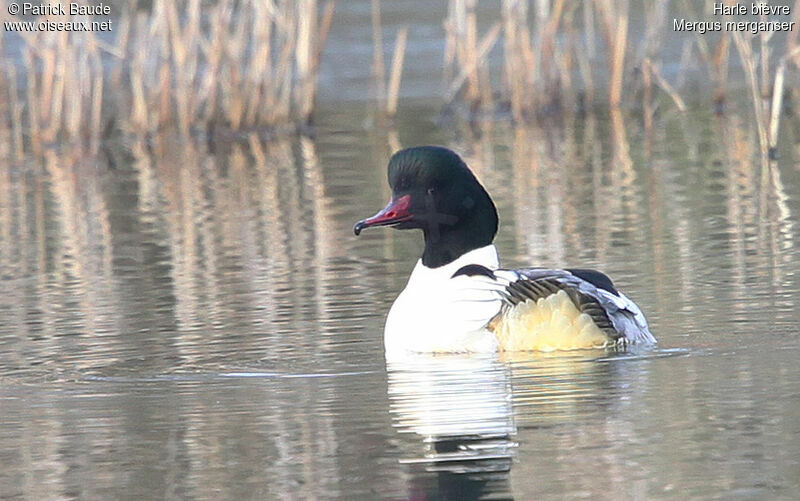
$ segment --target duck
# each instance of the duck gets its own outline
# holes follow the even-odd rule
[[[407,282],[388,312],[384,329],[384,346],[387,355],[405,353],[473,353],[601,349],[623,349],[633,345],[654,345],[656,341],[640,308],[617,288],[608,276],[597,270],[582,268],[551,269],[539,267],[508,269],[501,268],[497,249],[493,243],[499,224],[497,210],[490,196],[460,156],[449,148],[438,146],[418,146],[400,150],[392,155],[387,168],[391,197],[386,207],[372,216],[357,222],[354,227],[356,237],[366,228],[389,227],[399,230],[421,230],[424,241],[424,249]]]

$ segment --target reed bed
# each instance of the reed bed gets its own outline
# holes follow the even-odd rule
[[[471,118],[480,113],[505,111],[517,122],[531,121],[544,114],[567,113],[600,105],[612,108],[642,108],[645,125],[651,127],[653,114],[664,102],[682,112],[687,109],[686,96],[694,84],[710,91],[710,103],[720,112],[728,105],[731,75],[743,75],[759,129],[759,139],[763,152],[773,151],[779,134],[779,125],[784,96],[790,93],[796,100],[800,87],[800,54],[797,29],[779,37],[770,32],[752,33],[738,31],[704,32],[673,31],[673,17],[701,20],[711,19],[710,6],[686,2],[674,4],[666,0],[645,0],[569,2],[565,0],[502,0],[498,20],[486,20],[483,34],[476,18],[476,0],[450,0],[446,19],[445,98],[449,107],[461,106]],[[661,61],[675,61],[675,55],[667,52],[676,40],[683,44],[678,71],[665,76]],[[502,47],[501,65],[492,65],[489,54],[498,42]],[[791,21],[800,22],[800,0],[795,0]],[[644,27],[635,38],[630,27],[632,17]],[[493,72],[502,74],[502,78],[491,78]]]
[[[102,63],[101,49],[109,53],[116,52],[92,34],[81,36],[67,32],[51,32],[20,33],[24,40],[23,58],[25,71],[20,71],[6,60],[5,79],[0,78],[8,104],[3,111],[6,115],[5,120],[10,125],[13,149],[17,156],[22,155],[26,137],[33,151],[39,152],[43,144],[52,143],[65,137],[78,138],[96,146],[102,133],[103,105],[107,86]]]
[[[312,121],[320,59],[333,16],[332,0],[319,7],[317,0],[288,1],[220,0],[209,6],[198,0],[171,1],[157,0],[141,10],[135,3],[126,4],[117,21],[110,42],[95,32],[50,32],[22,33],[24,72],[6,60],[6,78],[0,77],[0,88],[9,104],[1,109],[12,129],[10,137],[17,152],[28,146],[36,152],[45,144],[69,140],[96,146],[111,129],[142,135],[172,130],[185,135],[221,130],[242,131],[302,126]],[[51,16],[51,20],[74,20],[68,16]]]
[[[315,0],[219,0],[215,2],[154,0],[145,7],[125,3],[110,39],[93,32],[18,33],[23,38],[22,63],[5,60],[0,78],[0,111],[8,130],[3,132],[6,149],[42,151],[43,146],[68,140],[81,142],[96,150],[101,140],[117,129],[143,138],[172,130],[183,136],[302,128],[313,119],[320,59],[333,18],[333,0],[321,5]],[[462,108],[470,118],[504,112],[516,122],[532,121],[541,116],[589,110],[597,106],[640,111],[646,129],[652,129],[655,113],[666,108],[686,111],[688,93],[698,87],[709,90],[708,102],[720,112],[730,105],[730,81],[746,81],[763,153],[774,154],[784,105],[800,98],[800,47],[796,30],[781,37],[768,33],[726,32],[702,34],[672,31],[672,15],[701,20],[710,14],[690,1],[646,0],[568,2],[564,0],[502,0],[495,19],[477,20],[477,0],[449,0],[445,25],[444,98],[447,109]],[[396,31],[392,59],[385,62],[379,0],[372,0],[375,92],[379,117],[391,119],[397,112],[408,34],[407,26]],[[675,62],[675,38],[682,47],[678,69],[663,70],[667,62]],[[791,19],[800,25],[800,0],[795,0]],[[694,95],[692,106],[703,101]]]

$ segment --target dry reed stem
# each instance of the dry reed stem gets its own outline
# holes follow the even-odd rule
[[[628,18],[627,13],[617,21],[616,30],[614,41],[612,48],[612,58],[610,82],[609,97],[609,105],[613,108],[618,108],[621,102],[625,51],[626,50]]]
[[[444,99],[446,104],[451,104],[459,91],[464,84],[470,77],[474,77],[479,64],[482,62],[497,40],[502,26],[501,22],[496,22],[488,31],[481,40],[476,49],[474,56],[470,58],[470,62],[468,66],[463,67],[446,92]]]
[[[770,156],[774,158],[775,150],[777,146],[784,89],[784,82],[787,63],[800,54],[800,47],[795,47],[792,51],[782,58],[776,71],[772,93],[772,100],[770,109],[769,136]]]
[[[456,66],[458,71],[454,80],[446,81],[445,102],[447,107],[455,98],[455,93],[461,92],[462,98],[473,112],[478,110],[490,108],[493,100],[488,60],[486,56],[499,35],[500,29],[497,22],[484,37],[479,38],[475,8],[476,0],[450,0],[445,25],[447,31],[446,64],[445,76],[451,75],[451,68]]]
[[[749,85],[757,126],[759,142],[763,159],[766,158],[769,148],[769,144],[761,94],[760,95],[758,79],[756,72],[756,61],[752,49],[750,40],[745,40],[744,35],[740,32],[734,30],[731,35],[737,48]]]
[[[770,40],[775,33],[763,31],[759,34],[760,42],[759,46],[760,52],[759,68],[761,72],[761,76],[760,81],[761,87],[760,91],[763,98],[768,99],[770,90],[771,90],[770,79],[770,57],[771,51],[769,45]],[[763,14],[759,16],[759,21],[765,21],[765,17]]]
[[[777,144],[782,103],[784,81],[786,66],[786,62],[784,59],[779,66],[776,72],[772,97],[771,109],[769,127],[769,143],[771,156]]]
[[[654,113],[652,98],[652,74],[653,72],[652,65],[649,58],[645,58],[642,65],[643,83],[643,118],[645,134],[649,139],[652,129],[652,121]]]
[[[8,103],[10,103],[11,123],[12,132],[11,136],[13,145],[13,150],[17,160],[22,158],[24,148],[22,128],[22,107],[20,102],[17,98],[18,94],[17,73],[15,68],[11,65],[8,75],[9,85],[7,89],[8,93]]]
[[[480,87],[481,82],[479,72],[480,59],[477,54],[478,35],[477,32],[477,18],[474,11],[476,0],[466,0],[466,16],[464,26],[466,33],[466,42],[461,46],[460,57],[470,67],[474,69],[467,74],[466,96],[468,101],[476,107],[480,105],[480,101],[482,94]]]
[[[323,51],[326,45],[332,23],[335,6],[334,0],[328,0],[325,5],[323,12],[322,19],[319,26],[318,38],[316,44],[317,51],[315,56],[313,72],[315,77],[318,76],[319,67],[321,60]]]
[[[303,122],[308,122],[312,112],[315,97],[316,81],[313,69],[317,67],[316,58],[318,51],[315,45],[315,30],[317,30],[317,13],[316,0],[301,0],[297,7],[305,14],[298,17],[299,26],[297,40],[295,60],[296,58],[297,77],[299,81],[299,92],[295,94],[295,100],[297,104],[298,113]]]
[[[539,19],[542,24],[542,28],[541,35],[539,39],[539,70],[545,82],[545,91],[549,94],[556,93],[558,84],[556,74],[557,69],[554,71],[551,66],[554,61],[557,64],[564,59],[557,55],[556,41],[558,33],[558,29],[564,9],[564,0],[555,0],[554,4],[548,9],[547,17]],[[540,15],[544,16],[543,10]]]
[[[714,82],[713,97],[713,101],[716,105],[720,105],[725,101],[727,94],[727,88],[730,45],[730,37],[726,36],[722,36],[719,41],[715,50],[712,60],[712,73]]]
[[[34,97],[38,95],[37,88],[37,79],[33,76],[27,76],[27,88],[26,92],[28,115],[28,124],[30,131],[30,136],[31,148],[37,155],[40,151],[40,141],[41,137],[39,123],[39,100]],[[30,68],[34,67],[33,56],[29,50],[24,56],[26,66]]]
[[[579,71],[584,85],[585,101],[589,107],[594,101],[595,88],[591,62],[594,57],[594,41],[596,38],[594,27],[595,20],[593,2],[585,2],[583,5],[583,21],[586,43],[582,44],[578,52],[577,62]]]
[[[529,80],[529,72],[533,67],[533,62],[531,58],[527,57],[530,53],[530,33],[527,26],[528,12],[528,3],[520,0],[504,0],[502,6],[503,31],[504,41],[504,62],[505,80],[509,94],[508,99],[511,106],[512,117],[518,121],[522,121],[526,106],[525,101],[527,84]]]
[[[399,97],[399,91],[408,32],[408,27],[404,27],[399,30],[397,35],[388,88],[388,94],[387,99],[386,112],[389,117],[395,116],[397,109],[397,105]]]
[[[664,78],[661,74],[660,69],[660,65],[656,64],[652,64],[650,67],[653,76],[661,89],[672,99],[676,106],[681,112],[685,112],[687,108],[683,100],[671,85]]]

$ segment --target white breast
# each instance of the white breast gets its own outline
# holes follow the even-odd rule
[[[491,352],[497,350],[496,336],[483,328],[501,308],[501,297],[494,291],[496,287],[491,279],[481,276],[460,276],[451,278],[456,271],[468,264],[478,264],[495,271],[499,266],[497,253],[493,244],[468,252],[453,262],[438,268],[428,268],[419,261],[413,271],[407,285],[395,301],[387,318],[384,338],[387,357],[403,352]]]

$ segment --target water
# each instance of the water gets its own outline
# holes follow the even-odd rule
[[[756,131],[745,115],[663,114],[646,134],[637,116],[597,114],[516,130],[503,122],[462,126],[437,120],[431,75],[416,65],[395,128],[373,128],[357,95],[323,97],[315,136],[265,142],[254,138],[208,146],[165,139],[146,144],[112,143],[97,157],[85,158],[66,148],[33,160],[7,161],[0,175],[0,460],[1,499],[314,499],[464,499],[475,498],[559,499],[794,498],[800,485],[799,257],[797,243],[800,179],[795,121],[787,120],[780,161],[763,166],[755,157]],[[385,165],[393,149],[423,143],[446,144],[461,152],[495,198],[502,219],[497,243],[505,265],[583,266],[604,269],[646,311],[659,347],[631,353],[518,354],[499,357],[417,357],[387,366],[382,349],[382,320],[421,251],[420,236],[383,229],[352,236],[352,224],[386,203]],[[335,54],[370,57],[368,51],[350,53],[342,31],[331,34]],[[353,68],[327,69],[322,78],[336,79]],[[368,61],[355,81],[366,90]]]

